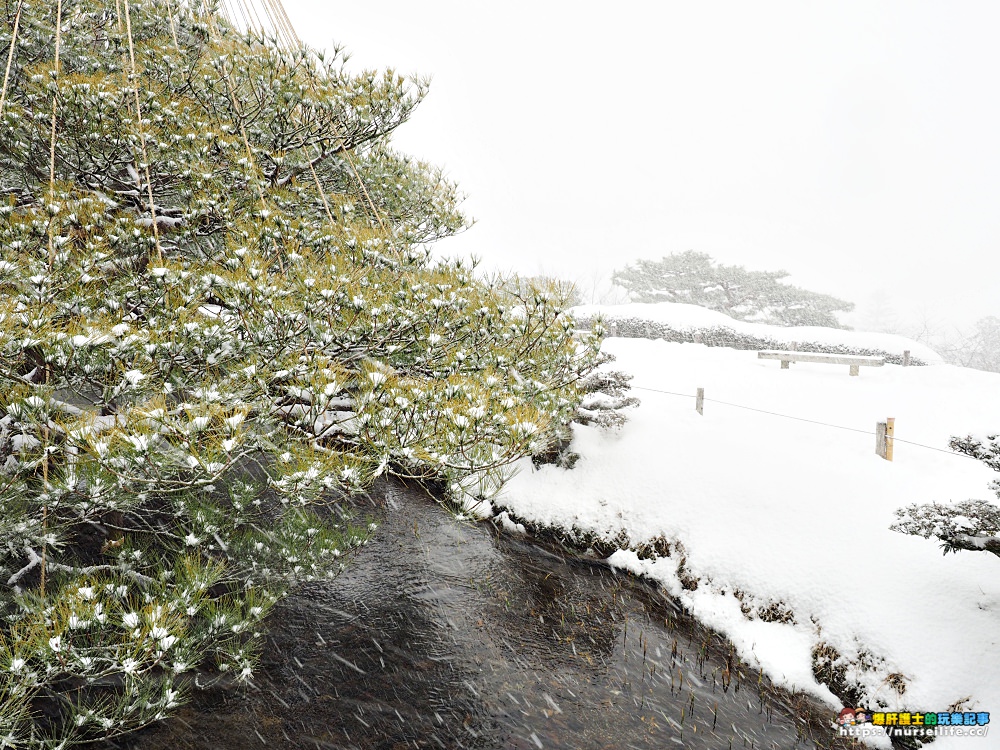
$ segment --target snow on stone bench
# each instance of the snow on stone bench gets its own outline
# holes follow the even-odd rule
[[[859,366],[867,366],[880,367],[884,365],[884,358],[807,352],[767,350],[758,352],[758,359],[781,360],[781,369],[788,369],[791,362],[812,362],[842,365],[849,365],[851,377],[859,375]]]

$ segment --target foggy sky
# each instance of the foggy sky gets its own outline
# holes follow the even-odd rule
[[[964,325],[985,314],[1000,314],[1000,259],[996,250],[1000,227],[1000,104],[995,79],[1000,67],[1000,5],[990,2],[618,2],[467,3],[438,0],[338,3],[316,0],[284,0],[299,35],[312,46],[329,48],[335,40],[352,52],[352,69],[376,67],[433,77],[430,96],[394,137],[397,148],[443,166],[469,196],[465,208],[478,222],[469,232],[438,245],[448,255],[479,255],[487,267],[565,276],[585,286],[626,262],[692,249],[754,269],[787,269],[792,282],[857,302],[853,324],[867,323],[879,298],[905,322],[927,317],[939,326]]]

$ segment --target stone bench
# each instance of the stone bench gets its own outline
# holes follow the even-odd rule
[[[850,376],[858,376],[860,366],[880,367],[884,365],[884,358],[834,354],[792,351],[769,351],[758,351],[758,359],[781,360],[781,369],[788,369],[791,362],[811,362],[850,366]]]

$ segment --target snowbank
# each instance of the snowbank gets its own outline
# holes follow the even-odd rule
[[[934,542],[889,531],[895,509],[910,503],[993,497],[986,485],[998,476],[978,461],[948,451],[948,436],[1000,430],[1000,375],[949,366],[865,368],[859,377],[849,377],[846,367],[794,363],[789,371],[748,351],[639,339],[608,339],[604,347],[618,357],[613,368],[631,372],[641,404],[618,434],[577,427],[572,448],[582,456],[573,470],[525,463],[497,502],[520,519],[613,538],[624,531],[632,548],[661,537],[673,544],[672,556],[650,560],[622,550],[610,562],[657,579],[706,623],[726,633],[750,661],[787,686],[808,691],[839,707],[839,701],[813,677],[814,652],[840,658],[845,683],[854,685],[870,708],[937,713],[959,702],[959,710],[1000,711],[1000,562],[994,555],[967,553],[944,557]],[[645,314],[670,307],[670,323],[714,324],[717,314],[681,305],[630,306]],[[874,454],[875,422],[896,417],[895,461],[887,463]],[[998,746],[993,739],[939,739],[934,748]],[[875,335],[820,329],[833,340],[875,342]],[[703,417],[694,410],[696,388],[707,390]],[[836,426],[794,420],[719,403],[735,404]],[[906,347],[927,356],[913,341]]]

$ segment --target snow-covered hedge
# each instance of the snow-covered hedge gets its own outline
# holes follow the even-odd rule
[[[609,335],[614,337],[662,339],[669,342],[694,343],[745,350],[788,349],[809,352],[883,357],[887,363],[903,364],[903,351],[911,351],[910,365],[936,364],[942,361],[937,353],[920,343],[897,335],[815,327],[784,327],[739,321],[717,312],[691,305],[670,303],[592,306],[581,306],[573,309],[578,328],[590,329],[598,318],[602,319]]]

